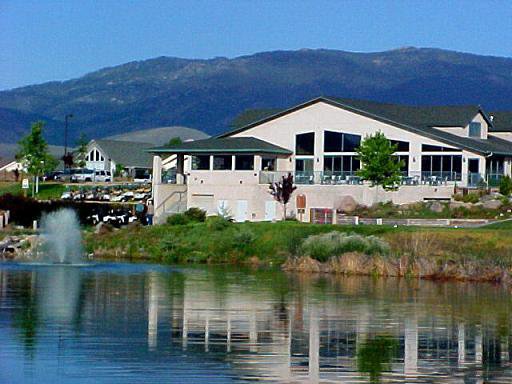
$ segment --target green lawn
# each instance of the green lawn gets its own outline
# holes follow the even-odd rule
[[[180,225],[161,225],[150,227],[131,227],[101,235],[89,233],[86,237],[86,245],[89,252],[94,252],[102,257],[126,257],[136,259],[149,259],[160,262],[173,263],[248,263],[258,261],[267,264],[281,265],[289,256],[299,255],[302,242],[311,235],[335,231],[379,236],[390,245],[392,256],[398,256],[412,252],[441,260],[480,260],[494,264],[512,265],[512,238],[507,230],[512,224],[503,223],[499,231],[482,228],[468,229],[376,226],[372,225],[351,226],[319,225],[294,222],[262,223],[219,223],[209,218],[206,223],[191,223]]]
[[[64,185],[60,183],[41,183],[39,186],[39,193],[35,198],[42,200],[55,199],[59,198],[66,189]],[[9,193],[15,195],[20,195],[24,193],[21,187],[21,183],[11,182],[0,182],[0,196]],[[30,196],[31,194],[31,189],[27,190],[27,195]]]

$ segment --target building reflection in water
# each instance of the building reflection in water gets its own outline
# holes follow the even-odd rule
[[[479,302],[461,306],[461,297],[467,297],[469,287],[455,284],[442,286],[423,282],[421,303],[415,295],[419,287],[411,287],[402,281],[390,279],[376,283],[370,279],[352,278],[305,280],[284,275],[286,290],[275,288],[272,275],[255,275],[238,272],[237,278],[220,283],[212,274],[222,272],[195,270],[191,273],[163,273],[152,271],[131,275],[76,272],[62,268],[56,271],[40,271],[27,273],[24,294],[37,297],[36,304],[39,321],[64,324],[80,322],[80,331],[99,338],[103,335],[118,338],[135,335],[143,322],[148,353],[157,353],[170,348],[179,350],[186,354],[197,354],[228,362],[235,376],[244,379],[270,379],[282,382],[355,382],[363,380],[379,380],[413,382],[431,378],[438,382],[451,382],[449,375],[463,379],[473,377],[481,380],[511,378],[509,345],[510,305],[503,296],[502,313],[495,316],[489,310],[476,314],[470,306],[480,306]],[[0,270],[0,299],[21,280]],[[487,287],[489,297],[495,297],[496,292]],[[500,320],[502,324],[499,333],[497,324]]]

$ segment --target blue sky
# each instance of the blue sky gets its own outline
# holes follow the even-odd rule
[[[490,55],[512,57],[512,1],[396,1],[386,0],[364,1],[278,1],[246,0],[218,1],[188,1],[70,0],[66,1],[48,0],[29,1],[19,0],[0,0],[0,90],[40,82],[74,78],[103,67],[160,56],[172,56],[190,58],[232,57],[270,50],[291,50],[303,48],[325,48],[365,52],[386,50],[405,46],[434,47]]]

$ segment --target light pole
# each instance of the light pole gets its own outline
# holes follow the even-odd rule
[[[69,119],[72,118],[73,118],[73,114],[69,114],[65,115],[65,121],[64,140],[64,154],[63,159],[65,160],[67,156],[67,150],[68,144],[67,139],[68,131]],[[66,161],[64,161],[64,168],[66,168]]]

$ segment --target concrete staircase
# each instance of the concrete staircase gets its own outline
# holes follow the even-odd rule
[[[163,224],[169,216],[177,213],[181,213],[187,211],[187,193],[186,189],[177,189],[169,193],[159,205],[155,207],[155,211],[154,224]]]

